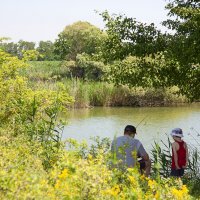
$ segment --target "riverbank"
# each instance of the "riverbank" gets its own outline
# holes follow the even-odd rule
[[[72,108],[88,108],[97,106],[110,107],[120,107],[124,106],[137,107],[155,107],[166,106],[181,105],[189,102],[184,96],[178,95],[178,87],[159,89],[155,89],[151,88],[147,89],[139,88],[129,88],[126,86],[120,86],[118,87],[108,83],[102,82],[87,82],[79,80],[74,80],[64,79],[58,82],[63,83],[67,93],[74,98],[74,103],[70,104]],[[39,81],[35,82],[31,82],[33,88],[50,88],[52,89],[56,87],[57,81]]]
[[[178,95],[178,87],[164,88],[157,89],[151,88],[145,89],[140,87],[134,88],[130,88],[126,86],[116,86],[111,83],[96,81],[88,81],[80,79],[70,78],[68,68],[64,67],[61,62],[57,61],[51,62],[30,62],[28,68],[21,73],[29,79],[29,83],[32,87],[37,89],[48,88],[52,89],[56,88],[57,83],[63,83],[67,93],[69,93],[74,99],[74,103],[70,104],[72,108],[88,108],[97,106],[112,107],[124,106],[137,107],[150,107],[167,106],[178,105],[183,104],[188,102],[187,98],[181,95]]]

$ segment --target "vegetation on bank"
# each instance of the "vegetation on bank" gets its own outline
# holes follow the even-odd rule
[[[175,199],[179,200],[199,198],[199,154],[197,149],[191,152],[188,172],[182,180],[168,177],[170,162],[169,148],[171,143],[165,145],[169,149],[162,149],[156,144],[152,152],[153,162],[153,171],[151,177],[146,178],[138,173],[137,168],[123,172],[110,167],[110,162],[115,161],[109,151],[110,142],[105,139],[101,141],[96,140],[96,144],[89,147],[84,142],[79,144],[75,140],[61,141],[64,122],[58,119],[59,112],[64,112],[70,106],[78,107],[100,105],[144,105],[151,98],[151,103],[156,104],[157,99],[161,102],[177,101],[177,94],[185,95],[189,100],[200,100],[199,75],[200,71],[199,64],[199,2],[173,0],[167,6],[170,16],[176,16],[178,21],[168,20],[163,23],[176,32],[174,35],[162,34],[153,24],[149,25],[139,23],[132,19],[122,16],[110,16],[107,12],[101,13],[106,25],[106,33],[99,30],[87,23],[80,23],[69,26],[61,33],[55,45],[50,42],[40,44],[37,50],[44,54],[41,58],[32,44],[21,41],[18,45],[1,43],[0,54],[0,155],[0,199]],[[42,63],[27,63],[28,60],[44,60],[54,61]],[[62,62],[58,61],[61,57],[55,57],[54,50],[62,53]],[[76,37],[70,37],[72,32],[76,32]],[[88,37],[92,43],[87,47]],[[13,57],[5,51],[17,56]],[[180,97],[182,102],[185,97]],[[85,37],[79,37],[82,33]]]
[[[184,184],[180,179],[175,179],[163,176],[160,172],[159,161],[154,158],[154,168],[155,170],[149,178],[142,176],[136,168],[123,172],[110,166],[110,162],[116,162],[109,151],[110,143],[107,139],[99,140],[98,138],[94,141],[97,143],[89,147],[83,142],[79,144],[75,141],[71,139],[65,142],[61,141],[62,136],[63,124],[57,117],[59,113],[65,111],[67,106],[74,101],[66,92],[65,88],[61,83],[54,89],[33,88],[29,86],[28,79],[20,75],[20,70],[28,65],[24,61],[28,59],[20,60],[0,50],[0,99],[1,107],[0,118],[1,122],[0,127],[0,150],[1,154],[0,161],[0,195],[1,199],[84,199],[178,199],[191,199],[199,194],[195,187],[196,182],[189,178]],[[157,151],[154,155],[158,156],[161,154]],[[68,150],[65,149],[66,145]]]
[[[29,141],[22,135],[19,137],[0,136],[0,145],[1,155],[0,159],[1,163],[0,170],[0,180],[1,186],[0,195],[1,199],[74,199],[103,199],[168,199],[187,200],[192,198],[188,193],[187,186],[183,184],[181,180],[177,179],[163,178],[154,179],[141,176],[136,169],[130,169],[125,173],[116,169],[109,169],[107,162],[108,160],[105,156],[102,145],[97,151],[98,155],[91,154],[87,154],[85,158],[83,156],[83,151],[88,148],[83,144],[78,144],[74,141],[68,141],[67,145],[73,146],[73,151],[66,151],[62,149],[58,149],[56,162],[51,163],[51,168],[45,171],[43,164],[43,152],[46,151],[41,144],[35,141]]]
[[[136,107],[149,106],[161,106],[178,105],[188,102],[187,98],[181,95],[177,87],[165,88],[158,88],[156,89],[152,87],[150,88],[134,87],[132,88],[125,85],[117,86],[110,82],[110,83],[103,81],[95,81],[90,79],[92,76],[92,71],[85,76],[85,81],[82,77],[78,78],[71,76],[71,62],[65,63],[67,62],[53,61],[34,61],[30,62],[28,67],[20,73],[26,77],[30,80],[30,86],[37,89],[42,88],[48,88],[55,89],[58,82],[61,82],[65,87],[66,92],[70,94],[75,100],[71,105],[71,107],[76,108],[87,108],[95,106],[132,106]]]
[[[104,80],[109,81],[117,85],[126,85],[130,87],[141,87],[145,89],[152,88],[156,89],[173,87],[175,86],[179,88],[179,93],[185,96],[191,101],[198,101],[200,94],[199,90],[200,84],[199,78],[200,74],[199,39],[199,1],[169,0],[166,6],[168,13],[168,19],[161,24],[172,31],[164,33],[159,30],[153,23],[149,24],[139,22],[132,18],[122,15],[111,15],[106,11],[99,14],[103,19],[105,26],[103,31],[87,22],[77,22],[71,25],[66,26],[54,43],[47,41],[41,41],[36,48],[34,42],[20,41],[16,44],[12,43],[6,43],[0,39],[0,48],[9,53],[23,59],[24,51],[37,51],[38,55],[30,60],[63,61],[63,68],[68,68],[71,77],[77,77],[86,80],[100,81]]]

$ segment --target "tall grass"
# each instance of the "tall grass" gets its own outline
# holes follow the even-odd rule
[[[165,106],[174,105],[187,102],[185,98],[181,96],[177,96],[174,92],[175,88],[163,90],[136,88],[131,89],[125,86],[121,86],[117,87],[112,84],[103,82],[89,82],[78,79],[64,79],[60,82],[64,83],[67,92],[72,96],[73,96],[75,101],[73,105],[74,108],[86,108],[96,106],[133,106],[137,107],[148,106]],[[38,88],[47,88],[51,89],[55,88],[56,80],[48,80],[46,81],[36,81],[30,83],[32,87]]]
[[[29,80],[36,81],[45,81],[54,79],[57,80],[63,78],[67,73],[67,69],[61,66],[62,62],[60,61],[41,61],[43,62],[30,61],[27,68],[21,72],[24,76],[26,76]]]
[[[68,68],[63,65],[61,61],[44,61],[42,62],[29,62],[29,67],[25,70],[20,72],[30,80],[29,84],[33,87],[38,88],[48,88],[52,89],[55,88],[55,82],[61,82],[65,84],[66,90],[70,95],[74,97],[75,101],[73,105],[74,108],[84,108],[96,106],[166,106],[174,104],[184,103],[188,100],[183,96],[177,96],[178,89],[177,87],[157,89],[150,88],[144,89],[140,87],[134,88],[129,88],[126,86],[115,86],[111,83],[92,81],[85,81],[81,79],[70,78]]]

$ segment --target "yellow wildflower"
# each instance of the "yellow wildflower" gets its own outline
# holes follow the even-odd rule
[[[60,180],[57,180],[55,186],[56,189],[59,189],[61,184]]]
[[[40,185],[47,185],[49,183],[45,180],[41,180],[40,183]]]
[[[69,174],[67,169],[64,169],[60,175],[58,177],[61,179],[66,179],[66,178]]]
[[[88,154],[88,160],[92,160],[93,158],[94,157],[90,154]]]
[[[183,184],[182,189],[183,194],[188,194],[189,190],[187,188],[185,184],[184,186]]]
[[[102,192],[102,193],[112,195],[110,196],[117,197],[120,192],[120,187],[117,185],[115,186],[110,189],[108,189]]]
[[[156,192],[154,197],[156,198],[154,199],[159,199],[160,197],[160,193],[158,191]]]
[[[145,180],[145,178],[146,178],[144,174],[140,176],[141,180]]]
[[[181,190],[177,190],[176,188],[172,188],[172,190],[171,191],[174,197],[179,200],[183,199],[183,191]]]
[[[135,177],[131,176],[128,176],[129,180],[130,180],[131,184],[135,185],[136,184],[136,180]]]
[[[148,185],[151,189],[155,189],[156,185],[156,181],[154,180],[149,179],[148,181]]]

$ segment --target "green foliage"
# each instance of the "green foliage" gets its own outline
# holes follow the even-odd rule
[[[62,79],[63,77],[67,77],[68,75],[68,69],[63,66],[61,61],[30,61],[32,62],[28,62],[28,64],[29,66],[23,70],[20,71],[20,74],[26,77],[30,80],[35,81],[53,81]]]
[[[86,108],[96,106],[132,106],[136,107],[141,106],[139,107],[148,106],[162,106],[177,105],[188,102],[185,97],[177,94],[179,90],[177,87],[167,88],[166,89],[160,88],[161,89],[147,88],[145,89],[140,87],[130,88],[126,86],[116,86],[112,83],[98,82],[93,82],[85,81],[78,79],[63,79],[62,82],[66,87],[66,92],[73,96],[75,100],[73,104],[72,104],[74,108]],[[50,88],[55,89],[56,85],[54,80],[50,81],[42,82],[41,81],[37,82],[32,82],[31,86],[35,88]]]
[[[153,23],[149,25],[138,22],[134,18],[129,18],[123,15],[114,15],[110,16],[107,11],[100,14],[102,16],[105,23],[106,31],[108,36],[106,38],[102,47],[102,55],[104,59],[108,62],[120,59],[120,60],[125,58],[128,56],[134,56],[143,57],[147,55],[156,53],[162,51],[166,48],[167,39],[167,35],[162,33],[156,29]]]
[[[38,59],[39,56],[40,58],[40,55],[38,51],[34,50],[25,50],[27,51],[22,51],[23,55],[22,59],[24,60],[22,61],[34,61]]]
[[[176,73],[176,69],[178,65],[178,64],[170,60],[165,58],[165,56],[162,52],[158,54],[153,56],[152,55],[141,58],[137,57],[134,57],[130,56],[121,61],[117,61],[112,64],[110,68],[110,81],[115,83],[117,85],[127,85],[130,87],[136,87],[140,86],[144,88],[146,87],[146,88],[150,87],[156,88],[173,86],[174,84],[173,79],[171,79],[171,77],[169,73],[172,69],[174,69],[173,73]]]
[[[83,22],[79,21],[71,25],[65,27],[64,31],[59,34],[57,39],[55,43],[55,52],[59,55],[60,55],[62,59],[73,60],[76,58],[77,54],[85,53],[91,55],[97,52],[97,50],[103,36],[103,35],[100,29],[94,26],[87,22]]]
[[[163,22],[164,25],[176,32],[170,37],[170,41],[167,49],[168,55],[170,58],[180,63],[180,67],[178,70],[179,74],[179,78],[177,78],[176,82],[181,91],[181,93],[186,95],[189,99],[194,100],[198,100],[200,96],[199,88],[200,86],[200,64],[199,66],[200,60],[200,39],[199,35],[200,29],[200,6],[199,1],[191,0],[173,0],[168,3],[166,7],[169,11],[168,15],[171,18]],[[175,76],[171,75],[175,78],[176,77],[176,73]]]
[[[171,18],[163,22],[164,25],[170,29],[176,31],[174,35],[172,36],[171,43],[170,53],[183,64],[196,64],[200,63],[200,41],[199,37],[200,27],[200,5],[199,1],[191,0],[172,0],[174,1],[169,1],[169,2],[165,8],[169,10],[168,16],[171,17]]]
[[[44,61],[51,61],[59,59],[58,55],[57,58],[54,53],[55,47],[53,42],[49,41],[40,41],[39,44],[38,48],[37,46],[37,51],[43,56],[38,59],[38,60],[42,61],[46,60]]]
[[[0,44],[0,48],[6,52],[12,54],[10,55],[17,56],[18,54],[18,45],[16,43],[12,42],[7,43],[3,42]]]
[[[31,42],[20,40],[17,45],[18,45],[18,50],[17,48],[18,53],[17,51],[17,56],[21,59],[23,57],[23,53],[24,51],[33,50],[35,49],[35,43],[33,42]]]
[[[58,159],[48,171],[44,170],[42,165],[43,155],[42,157],[43,148],[40,144],[34,141],[29,141],[22,137],[18,137],[14,139],[7,136],[0,136],[0,150],[1,154],[0,159],[0,196],[2,200],[13,199],[46,199],[50,200],[59,199],[90,199],[88,200],[99,199],[105,200],[114,199],[164,199],[187,200],[191,199],[186,186],[182,184],[181,180],[166,179],[162,178],[158,182],[153,179],[142,176],[137,172],[137,168],[133,169],[128,169],[125,173],[117,169],[110,170],[107,166],[107,160],[104,152],[100,150],[97,153],[95,157],[88,155],[85,159],[77,153],[82,145],[77,143],[76,141],[71,141],[72,151],[60,150],[57,154]]]
[[[99,152],[103,153],[105,156],[107,152],[108,153],[110,149],[110,146],[111,142],[109,138],[101,138],[98,136],[96,137],[94,137],[90,138],[94,141],[93,142],[89,150],[89,153],[92,157],[97,158],[98,158],[98,156]]]
[[[76,58],[76,63],[77,67],[79,67],[82,71],[82,77],[79,77],[87,80],[92,80],[99,81],[103,79],[106,77],[108,70],[108,66],[105,65],[101,62],[99,62],[91,60],[91,59],[92,58],[85,54],[80,55],[79,53]]]
[[[164,144],[164,149],[160,147],[158,143],[154,143],[153,149],[152,150],[153,162],[153,166],[152,168],[155,174],[158,174],[162,176],[163,177],[169,177],[171,172],[171,147],[171,143],[168,137],[168,144],[166,144],[162,141],[163,146]]]
[[[25,51],[31,51],[35,50],[35,44],[34,42],[30,42],[22,40],[21,39],[18,43],[10,42],[6,43],[4,37],[1,42],[0,40],[0,48],[4,51],[14,56],[16,56],[21,59],[22,58]]]
[[[22,137],[15,138],[11,138],[5,135],[0,137],[0,150],[1,154],[0,159],[0,198],[4,200],[5,199],[34,199],[32,198],[39,199],[44,199],[44,189],[47,190],[48,186],[42,185],[42,181],[47,180],[46,178],[47,174],[43,168],[42,161],[41,157],[42,149],[41,145],[36,143],[31,142]]]
[[[114,15],[110,16],[107,11],[106,11],[101,14],[106,25],[107,36],[103,43],[100,55],[105,62],[114,62],[114,65],[111,71],[112,77],[114,77],[113,81],[118,84],[127,84],[132,87],[138,84],[143,87],[150,87],[177,86],[180,90],[180,94],[184,95],[192,101],[199,100],[200,96],[199,88],[200,84],[199,78],[200,74],[199,56],[200,54],[199,45],[200,47],[199,32],[200,22],[199,18],[200,14],[199,2],[197,1],[173,0],[166,7],[169,11],[169,17],[176,17],[163,22],[163,24],[174,31],[174,34],[163,34],[155,28],[153,24],[148,25],[137,22],[135,19],[120,15]],[[132,61],[133,65],[132,66],[129,62],[126,69],[124,62],[129,56],[135,57],[135,61]]]
[[[19,60],[17,57],[13,57],[6,53],[0,50],[0,104],[1,102],[0,119],[1,122],[0,127],[1,133],[5,132],[14,137],[21,135],[23,135],[30,140],[39,141],[44,148],[44,152],[45,156],[43,162],[44,167],[47,168],[51,167],[51,163],[54,158],[56,152],[61,148],[60,141],[61,138],[59,129],[60,127],[62,132],[62,125],[57,121],[58,114],[66,109],[65,107],[72,102],[72,98],[65,92],[65,88],[61,84],[57,85],[57,90],[46,90],[42,89],[38,90],[34,90],[28,87],[28,83],[26,78],[19,75],[19,71],[23,68],[28,66],[23,60]],[[27,57],[25,55],[25,61]],[[30,57],[29,53],[28,57]]]
[[[0,48],[4,51],[14,56],[16,56],[21,59],[23,56],[25,51],[35,51],[39,52],[40,56],[37,57],[37,60],[48,60],[46,61],[59,60],[60,58],[61,57],[57,55],[57,56],[55,55],[54,50],[55,50],[54,43],[50,41],[41,41],[40,40],[39,45],[36,49],[34,42],[30,42],[21,40],[18,42],[17,43],[5,41],[6,40],[10,40],[6,38],[2,38],[0,41]]]
[[[101,81],[105,79],[106,79],[107,72],[109,67],[105,65],[101,62],[94,61],[89,59],[87,56],[83,55],[78,55],[76,61],[43,61],[29,62],[29,67],[25,69],[20,71],[22,75],[27,77],[31,80],[36,81],[57,81],[61,80],[65,78],[79,78],[83,80],[94,81]]]

